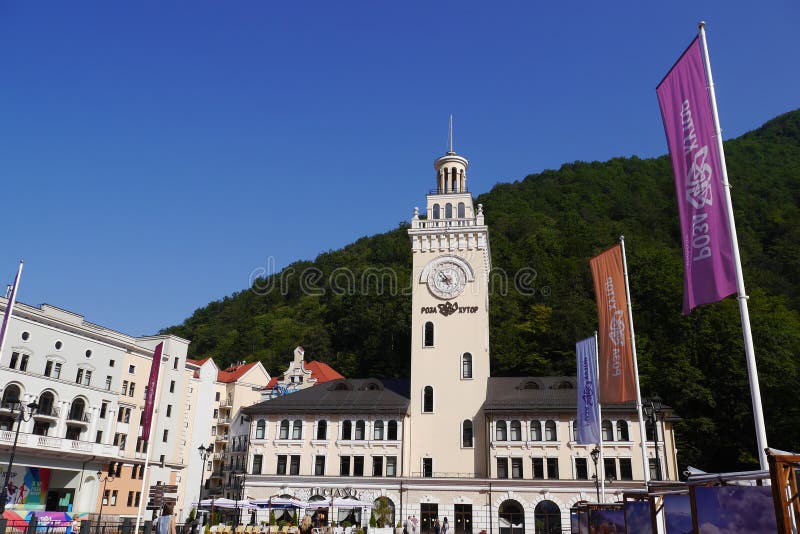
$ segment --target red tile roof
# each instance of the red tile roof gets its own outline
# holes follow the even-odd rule
[[[304,364],[305,368],[311,371],[312,377],[317,379],[317,384],[319,384],[333,380],[345,378],[344,376],[325,363],[317,361],[312,361]]]
[[[217,382],[230,383],[235,382],[245,374],[252,368],[258,364],[258,361],[245,364],[237,365],[233,365],[225,369],[218,372]]]
[[[205,358],[201,360],[198,360],[187,358],[186,362],[194,365],[201,366],[206,363],[209,359],[210,358]]]

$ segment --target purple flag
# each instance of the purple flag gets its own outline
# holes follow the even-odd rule
[[[23,266],[23,262],[20,261],[17,274],[8,296],[5,312],[3,318],[2,324],[0,327],[0,355],[4,347],[8,327],[15,303]]]
[[[594,336],[576,343],[578,387],[577,389],[578,395],[577,433],[575,440],[579,444],[591,444],[600,443],[600,430],[597,380],[597,351],[596,340]]]
[[[150,438],[151,426],[153,412],[156,398],[157,386],[159,376],[159,372],[162,360],[163,341],[155,347],[146,393],[144,409],[142,416],[142,439],[147,442]]]
[[[699,36],[690,45],[657,88],[657,92],[674,172],[682,236],[684,267],[684,290],[683,313],[687,314],[697,306],[718,301],[737,291],[729,223],[722,181],[721,162],[715,137],[715,128]]]

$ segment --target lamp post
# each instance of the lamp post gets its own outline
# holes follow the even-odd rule
[[[105,498],[106,485],[108,481],[114,480],[114,474],[109,474],[104,477],[102,471],[98,470],[96,474],[98,479],[98,483],[102,482],[103,486],[101,493],[101,504],[98,516],[96,532],[100,532],[102,519],[103,510]]]
[[[594,481],[596,488],[596,494],[598,504],[600,501],[600,481],[598,471],[598,461],[600,453],[600,449],[596,446],[590,453],[590,455],[593,461],[595,470]]]
[[[197,516],[199,516],[200,509],[202,497],[202,491],[204,484],[204,473],[206,469],[206,463],[207,459],[213,451],[213,445],[208,445],[208,447],[203,447],[205,446],[201,445],[197,448],[201,458],[200,489],[198,495],[197,512]]]
[[[35,400],[25,406],[18,400],[10,402],[11,406],[11,413],[12,425],[16,417],[17,423],[17,427],[7,469],[6,470],[3,486],[0,490],[0,502],[2,506],[0,513],[4,511],[7,504],[11,470],[13,466],[20,428],[23,421],[29,421],[33,416],[34,411],[38,410],[39,406]],[[15,410],[18,406],[19,412],[15,415]],[[26,415],[25,410],[26,406],[28,409],[28,414]]]
[[[656,480],[662,480],[659,451],[658,430],[657,423],[662,406],[662,401],[658,395],[654,395],[643,407],[647,418],[650,423],[653,430],[653,440],[655,444],[656,468]]]

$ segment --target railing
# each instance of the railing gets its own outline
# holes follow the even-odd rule
[[[55,407],[51,406],[47,406],[41,407],[34,413],[34,416],[52,417],[55,418],[59,417],[59,409]]]
[[[426,219],[415,221],[419,228],[459,228],[477,226],[475,218],[451,218],[449,219]]]
[[[12,400],[8,401],[4,401],[0,402],[0,409],[5,410],[16,410],[20,404],[20,400]]]
[[[448,188],[442,189],[438,188],[429,190],[428,194],[432,195],[439,194],[449,194],[468,193],[469,191],[467,187],[458,187],[454,188]]]
[[[223,407],[231,407],[233,406],[232,397],[229,396],[220,400],[220,406]]]
[[[70,412],[67,417],[67,420],[70,421],[88,423],[91,421],[91,416],[88,412],[80,413],[76,413]]]
[[[17,447],[30,447],[42,450],[59,451],[66,453],[76,453],[91,454],[101,456],[116,456],[121,455],[120,448],[116,446],[86,441],[75,440],[54,436],[49,436],[20,432],[17,443]],[[15,432],[9,431],[0,431],[0,442],[13,443]]]
[[[227,434],[218,434],[216,437],[216,441],[227,441],[229,437],[229,435]]]
[[[217,423],[220,424],[230,424],[231,420],[232,419],[228,416],[224,416],[226,417],[220,417],[217,419]]]

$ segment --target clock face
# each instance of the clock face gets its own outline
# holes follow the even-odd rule
[[[433,267],[430,271],[427,282],[428,287],[432,294],[440,298],[447,299],[455,298],[462,293],[466,283],[466,274],[460,266],[454,263],[448,262],[441,262]]]

